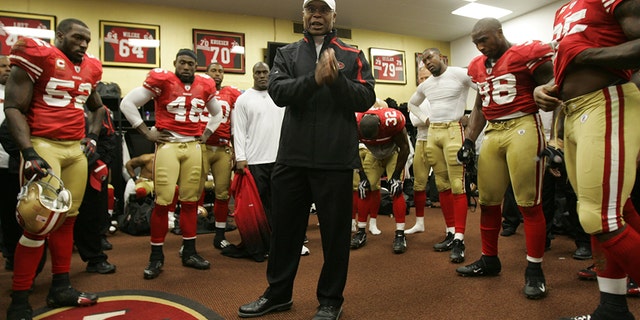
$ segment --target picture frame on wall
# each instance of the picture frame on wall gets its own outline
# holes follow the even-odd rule
[[[404,51],[378,48],[369,48],[370,54],[370,63],[372,67],[373,75],[377,83],[402,84],[406,84],[406,60]]]
[[[160,68],[160,26],[156,25],[133,23],[100,20],[100,59],[104,66],[126,67],[139,68]]]
[[[206,70],[207,66],[214,62],[221,64],[224,68],[225,73],[245,74],[245,56],[244,52],[245,44],[245,34],[241,33],[222,31],[193,29],[193,40],[194,50],[196,54],[198,66],[197,70],[202,71]]]
[[[55,36],[56,16],[50,15],[23,13],[16,12],[0,11],[0,40],[0,54],[9,56],[12,47],[20,37],[25,36],[36,38],[53,43]]]

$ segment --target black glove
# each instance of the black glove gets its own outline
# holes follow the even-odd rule
[[[361,170],[359,171],[360,181],[358,185],[359,198],[361,199],[365,199],[366,197],[366,190],[370,191],[371,190],[371,186],[369,181],[367,178],[365,173]]]
[[[543,159],[541,158],[547,157],[548,159],[547,165],[551,168],[559,168],[563,167],[564,163],[564,152],[560,149],[553,146],[547,146],[538,156],[538,160]]]
[[[403,183],[400,179],[392,177],[389,181],[389,191],[392,197],[399,196],[402,192]]]
[[[86,135],[86,137],[82,139],[81,143],[84,153],[87,158],[91,158],[95,153],[97,149],[97,141],[98,137],[96,134],[90,133]]]
[[[51,169],[50,165],[43,159],[39,155],[32,147],[21,150],[24,161],[23,172],[24,179],[31,180],[35,174],[37,179],[40,179],[48,175],[48,169]]]
[[[465,139],[462,146],[457,153],[457,162],[461,164],[467,165],[472,162],[475,158],[475,143],[469,139]]]

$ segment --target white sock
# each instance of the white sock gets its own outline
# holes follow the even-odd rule
[[[377,235],[381,234],[381,231],[378,229],[377,224],[377,219],[375,218],[370,218],[369,221],[369,230],[373,235]]]

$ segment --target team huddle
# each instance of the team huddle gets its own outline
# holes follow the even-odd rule
[[[231,245],[225,238],[233,173],[254,179],[271,233],[257,260],[267,258],[267,288],[258,299],[238,307],[239,317],[256,317],[293,307],[293,287],[312,203],[317,208],[324,258],[316,292],[319,304],[314,319],[339,319],[342,311],[350,250],[361,249],[367,242],[367,224],[372,235],[380,234],[376,220],[384,187],[392,203],[395,231],[392,253],[407,252],[407,234],[423,232],[427,177],[432,169],[445,224],[444,239],[432,247],[437,251],[449,251],[449,261],[458,264],[465,262],[465,235],[468,206],[465,171],[476,170],[479,189],[481,255],[475,262],[457,267],[456,273],[465,277],[492,276],[502,271],[498,247],[505,193],[510,186],[524,222],[527,261],[522,292],[529,299],[543,299],[548,291],[543,265],[548,223],[542,208],[545,171],[562,165],[576,194],[580,224],[590,236],[601,301],[592,314],[569,319],[635,319],[626,306],[627,279],[640,279],[640,217],[629,199],[634,184],[640,152],[640,131],[631,129],[640,121],[640,84],[634,76],[639,68],[640,0],[573,0],[556,11],[552,44],[534,40],[514,45],[504,37],[501,22],[489,17],[476,22],[470,38],[480,52],[465,68],[447,66],[438,47],[423,50],[420,83],[408,102],[408,117],[375,96],[375,81],[363,51],[343,43],[335,34],[336,2],[332,0],[303,0],[304,38],[278,49],[272,67],[260,61],[253,66],[254,87],[243,91],[222,84],[223,67],[215,62],[207,66],[207,74],[196,74],[197,56],[191,49],[179,49],[172,64],[176,70],[152,69],[141,85],[124,95],[119,108],[134,129],[155,145],[150,168],[154,205],[150,220],[150,255],[141,276],[149,280],[159,277],[165,264],[164,244],[176,198],[180,203],[181,264],[201,271],[211,266],[196,250],[198,209],[208,175],[213,174],[215,230],[214,247],[221,250]],[[67,18],[57,25],[54,44],[34,38],[20,38],[11,50],[4,105],[7,128],[20,155],[20,190],[15,213],[24,232],[16,238],[11,299],[6,318],[10,320],[34,318],[28,297],[45,250],[50,250],[52,281],[46,301],[50,308],[94,305],[99,295],[74,289],[69,278],[74,241],[74,226],[82,213],[81,204],[90,187],[100,191],[105,174],[95,182],[97,145],[104,118],[109,116],[95,88],[102,77],[102,63],[86,51],[92,35],[85,22]],[[405,228],[406,203],[403,187],[409,165],[413,165],[416,225]],[[148,128],[138,109],[153,99],[156,124]],[[540,111],[553,112],[554,124],[550,137],[545,136]],[[467,94],[471,88],[478,93],[469,117],[465,116]],[[408,139],[407,122],[418,128],[415,145]]]

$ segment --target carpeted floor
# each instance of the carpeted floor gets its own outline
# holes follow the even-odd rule
[[[367,246],[352,252],[342,319],[413,319],[554,319],[592,312],[598,302],[597,282],[581,281],[575,276],[578,270],[589,265],[591,261],[578,261],[571,258],[575,246],[572,239],[565,236],[557,236],[545,257],[544,267],[549,295],[544,299],[536,301],[526,299],[521,291],[524,282],[525,254],[523,226],[512,237],[500,237],[500,253],[503,269],[499,276],[486,278],[466,278],[455,275],[456,266],[448,261],[448,253],[433,252],[432,245],[441,240],[444,234],[444,223],[440,209],[427,208],[427,232],[408,236],[408,252],[400,255],[393,254],[391,248],[395,223],[391,217],[380,215],[378,225],[383,232],[380,236],[369,235]],[[167,236],[164,272],[155,280],[143,280],[142,273],[149,255],[149,237],[135,237],[119,232],[109,237],[115,249],[108,251],[110,261],[117,265],[117,273],[108,275],[90,274],[84,271],[85,265],[76,254],[73,259],[71,274],[73,286],[84,291],[103,292],[118,290],[145,290],[166,292],[192,300],[209,308],[226,319],[238,319],[237,310],[238,306],[257,298],[266,287],[265,272],[267,264],[222,256],[211,244],[213,234],[199,235],[198,240],[199,253],[212,262],[211,270],[199,271],[182,267],[178,255],[181,237],[171,234]],[[317,306],[315,292],[322,256],[316,216],[310,216],[308,234],[311,255],[302,258],[295,286],[293,309],[287,312],[269,314],[261,319],[311,319]],[[474,261],[480,256],[479,223],[480,212],[469,212],[466,237],[466,264]],[[31,296],[31,303],[35,310],[44,307],[50,280],[49,264],[38,278]],[[0,270],[0,318],[4,317],[9,300],[11,273]],[[630,307],[635,316],[640,316],[640,298],[628,298]],[[227,238],[233,243],[239,243],[238,231],[227,233]],[[407,217],[407,229],[413,225],[415,218],[412,207],[411,215]],[[128,319],[123,316],[109,319]]]

